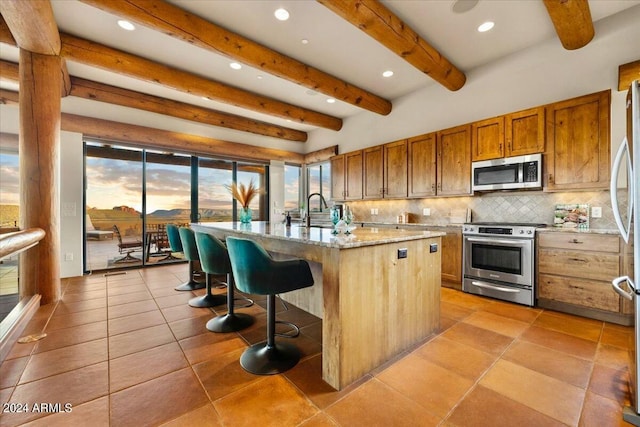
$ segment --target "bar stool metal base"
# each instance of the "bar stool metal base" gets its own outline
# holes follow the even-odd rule
[[[275,343],[272,347],[264,343],[260,343],[251,346],[243,352],[240,358],[240,363],[243,369],[251,373],[258,375],[272,375],[284,372],[294,367],[300,359],[300,351],[295,345],[287,343]]]
[[[227,300],[225,296],[221,295],[213,294],[205,294],[207,295],[200,296],[190,299],[188,303],[190,307],[203,308],[207,308],[221,305],[225,304]]]
[[[190,291],[202,289],[206,287],[206,284],[203,282],[197,282],[193,280],[190,280],[190,281],[183,284],[174,288],[177,291]]]
[[[238,331],[246,328],[250,326],[254,323],[255,319],[254,317],[243,313],[228,313],[211,319],[207,322],[206,327],[209,331],[221,333]]]

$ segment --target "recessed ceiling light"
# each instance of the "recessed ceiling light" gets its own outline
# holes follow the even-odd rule
[[[337,101],[333,98],[329,98],[325,101],[328,103],[334,103]]]
[[[257,78],[257,79],[261,80],[259,79],[263,79],[263,76],[262,75],[258,75]]]
[[[240,70],[242,67],[241,63],[233,62],[229,64],[230,67],[235,70]]]
[[[279,20],[281,21],[285,21],[289,19],[290,14],[289,13],[286,9],[282,8],[278,8],[274,13],[275,17]]]
[[[477,29],[477,31],[482,32],[486,32],[490,30],[494,27],[495,23],[491,21],[487,21],[480,25]]]
[[[477,5],[478,1],[479,0],[457,0],[453,3],[452,7],[452,11],[459,14],[464,13],[472,9]]]
[[[308,44],[309,42],[309,40],[307,39],[302,39],[301,42],[303,44]]]
[[[126,30],[131,31],[135,30],[135,26],[130,22],[126,20],[118,20],[117,22],[120,27]]]
[[[382,73],[383,77],[390,77],[394,75],[394,72],[390,70],[387,70]]]

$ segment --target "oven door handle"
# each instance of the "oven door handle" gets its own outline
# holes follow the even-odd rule
[[[519,289],[515,288],[509,288],[498,286],[492,284],[481,282],[475,281],[471,281],[471,284],[477,287],[490,289],[511,293],[519,293],[520,291]]]
[[[487,239],[470,237],[466,237],[466,240],[470,242],[485,243],[497,243],[509,245],[514,246],[522,246],[531,240],[529,239],[525,240],[519,239],[521,240],[492,239]]]

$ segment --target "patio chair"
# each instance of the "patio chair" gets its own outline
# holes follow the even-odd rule
[[[113,231],[116,236],[118,243],[119,253],[122,254],[126,253],[127,254],[123,257],[115,260],[114,263],[140,262],[142,260],[132,256],[131,253],[138,251],[142,251],[143,246],[143,242],[139,239],[123,241],[122,236],[119,229],[117,225],[113,225]]]
[[[175,256],[174,256],[169,240],[167,232],[166,224],[158,224],[158,228],[155,242],[156,248],[156,253],[159,255],[164,256],[161,261],[174,260],[178,260],[183,259]]]

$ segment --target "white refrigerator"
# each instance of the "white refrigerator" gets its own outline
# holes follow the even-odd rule
[[[640,354],[640,87],[640,82],[637,80],[632,83],[628,93],[626,105],[627,111],[627,128],[626,135],[615,158],[611,178],[611,196],[614,215],[617,225],[625,242],[624,259],[625,268],[622,276],[612,280],[613,289],[626,299],[631,300],[634,308],[634,342],[630,352],[630,368],[631,406],[624,409],[624,419],[636,426],[640,426],[640,394],[637,389],[640,382],[639,358]],[[619,174],[626,169],[627,174],[627,202],[619,201],[617,183]]]

